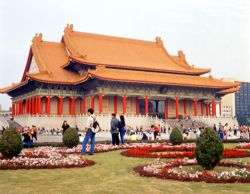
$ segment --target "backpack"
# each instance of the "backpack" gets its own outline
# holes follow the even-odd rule
[[[101,129],[99,125],[99,124],[95,118],[91,116],[93,119],[93,124],[91,129],[93,133],[97,133],[101,131]]]

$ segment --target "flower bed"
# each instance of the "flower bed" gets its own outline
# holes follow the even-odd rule
[[[10,159],[0,159],[0,168],[1,170],[10,169],[35,169],[50,168],[48,169],[57,168],[65,168],[84,167],[93,165],[96,163],[93,161],[84,159],[82,156],[78,155],[67,155],[63,153],[60,153],[58,149],[57,148],[47,147],[38,147],[40,148],[30,149],[25,149],[20,153],[18,157],[14,157]]]
[[[149,146],[139,147],[124,151],[121,154],[125,156],[131,157],[150,158],[182,158],[186,157],[190,158],[194,158],[195,154],[195,146],[192,144],[186,144],[182,145],[176,146],[165,145],[153,146]],[[225,148],[223,158],[236,158],[249,157],[250,155],[250,151],[245,150],[233,149]],[[156,153],[160,151],[161,153]],[[164,153],[163,154],[162,152],[166,152]]]
[[[240,144],[236,146],[236,148],[241,149],[250,149],[250,143],[240,143]]]
[[[215,172],[211,173],[211,172],[205,170],[193,172],[188,172],[182,169],[182,166],[195,165],[198,163],[195,159],[189,159],[185,158],[183,159],[178,159],[168,163],[161,162],[159,159],[156,159],[154,163],[134,168],[134,171],[138,173],[142,176],[153,177],[164,179],[171,179],[181,181],[186,181],[201,182],[201,181],[209,183],[250,183],[250,166],[247,166],[244,164],[228,161],[220,162],[218,166],[229,167],[235,167],[236,169],[230,172],[226,171],[219,172]]]

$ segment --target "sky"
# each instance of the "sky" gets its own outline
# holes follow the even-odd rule
[[[233,78],[237,80],[250,81],[250,0],[104,0],[52,0],[0,0],[0,88],[5,87],[14,83],[20,82],[26,63],[32,38],[37,33],[43,33],[43,39],[49,41],[60,42],[66,24],[74,24],[74,30],[79,31],[110,35],[154,41],[156,36],[161,36],[165,47],[171,55],[177,54],[178,50],[183,50],[189,63],[202,68],[211,68],[213,76],[217,78]],[[11,106],[11,98],[4,94],[0,96],[0,103],[5,110]]]

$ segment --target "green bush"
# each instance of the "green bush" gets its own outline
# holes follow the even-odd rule
[[[182,143],[183,141],[183,137],[181,131],[177,128],[173,128],[173,129],[170,135],[169,140],[173,145],[178,145]]]
[[[66,130],[63,135],[63,141],[64,145],[68,147],[68,148],[72,148],[78,145],[79,143],[79,136],[77,130],[74,128],[70,128]]]
[[[210,128],[206,128],[201,134],[196,143],[196,145],[195,156],[198,163],[199,164],[205,169],[210,170],[214,168],[219,162],[222,158],[223,156],[224,147],[223,149],[223,144],[217,133],[212,129]]]
[[[18,129],[13,128],[9,128],[7,129],[6,129],[0,138],[0,151],[4,157],[9,158],[13,157],[14,156],[18,156],[18,155],[21,151],[23,147],[22,139],[20,133],[16,130]]]

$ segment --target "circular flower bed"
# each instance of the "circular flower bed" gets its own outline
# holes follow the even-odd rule
[[[184,145],[174,146],[167,145],[149,146],[139,147],[128,150],[125,151],[121,153],[122,155],[130,157],[151,158],[185,158],[183,157],[194,158],[195,156],[195,145],[193,144],[182,144]],[[236,158],[249,157],[250,155],[250,151],[245,150],[233,149],[225,148],[223,158]]]
[[[57,168],[65,168],[84,167],[93,165],[96,163],[93,161],[84,159],[82,156],[78,155],[66,155],[66,154],[59,151],[59,149],[51,147],[38,147],[40,148],[29,149],[25,149],[17,156],[19,157],[14,157],[10,159],[0,159],[0,168],[1,170],[6,169],[35,169],[50,168],[48,169]]]
[[[240,143],[240,144],[236,146],[236,148],[243,149],[250,149],[250,143]]]
[[[135,172],[139,173],[141,176],[154,177],[165,179],[171,179],[181,181],[188,181],[201,182],[201,181],[209,183],[250,183],[250,166],[246,166],[246,164],[238,163],[230,161],[219,162],[219,166],[226,167],[231,167],[236,168],[229,172],[228,171],[216,172],[210,172],[205,170],[192,172],[189,172],[183,169],[183,166],[196,165],[197,163],[196,159],[191,159],[185,158],[183,159],[178,159],[168,163],[161,162],[160,159],[156,159],[153,164],[141,166],[134,168]]]

